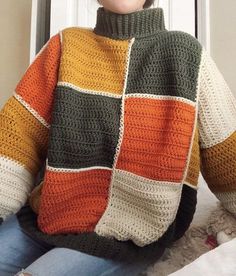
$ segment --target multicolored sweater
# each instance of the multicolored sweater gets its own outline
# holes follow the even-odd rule
[[[161,254],[164,248],[183,235],[192,221],[197,202],[198,178],[201,172],[210,189],[228,210],[236,215],[236,100],[211,57],[195,37],[182,31],[168,31],[165,27],[162,8],[145,9],[128,14],[118,14],[106,11],[101,6],[97,11],[97,19],[95,28],[70,27],[61,30],[48,41],[34,59],[17,85],[13,94],[4,105],[0,113],[0,217],[4,220],[11,214],[16,213],[21,226],[29,235],[55,246],[71,248],[96,256],[115,259],[127,259]],[[45,172],[41,183],[35,183],[36,176],[45,163]]]

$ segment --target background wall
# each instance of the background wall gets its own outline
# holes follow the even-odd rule
[[[224,0],[226,1],[218,0],[210,0],[210,31],[211,55],[215,61],[219,69],[223,75],[230,88],[236,97],[236,28],[236,17],[235,13],[236,9],[236,0]]]
[[[0,24],[1,32],[0,55],[0,81],[1,85],[0,92],[0,110],[5,102],[12,94],[14,90],[17,83],[20,79],[29,65],[30,49],[30,38],[31,16],[31,0],[9,0],[5,1],[0,1]]]

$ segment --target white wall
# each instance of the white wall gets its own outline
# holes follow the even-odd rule
[[[28,66],[29,62],[30,44],[30,32],[31,10],[31,0],[2,0],[0,4],[0,24],[1,32],[0,55],[0,81],[1,85],[0,92],[0,110],[8,98],[12,95],[14,89],[17,83],[20,79]]]
[[[195,5],[194,0],[171,0],[173,1],[169,1],[170,7],[169,6],[170,12],[170,25],[169,30],[181,30],[189,33],[195,36]],[[167,2],[166,0],[163,1]]]
[[[224,0],[226,1],[218,0],[210,0],[210,39],[211,46],[210,51],[212,56],[223,75],[230,88],[236,97],[236,0]]]

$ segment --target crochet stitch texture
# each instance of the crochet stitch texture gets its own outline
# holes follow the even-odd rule
[[[21,226],[33,237],[56,246],[67,247],[105,258],[120,259],[155,256],[162,253],[164,248],[183,235],[190,225],[196,208],[198,181],[200,171],[212,191],[229,212],[236,213],[236,100],[211,57],[197,39],[184,31],[166,31],[162,8],[147,9],[124,15],[108,12],[101,8],[97,9],[97,21],[94,29],[78,27],[65,28],[49,39],[30,65],[0,113],[0,217],[4,220],[10,215],[16,213]],[[46,166],[40,189],[34,190],[35,200],[27,201],[35,186],[35,178],[45,162]]]

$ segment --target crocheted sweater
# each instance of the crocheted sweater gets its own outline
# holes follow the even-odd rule
[[[200,171],[211,190],[229,212],[236,213],[236,100],[212,58],[195,37],[182,31],[170,31],[165,28],[162,8],[145,9],[128,14],[116,14],[99,7],[97,11],[97,19],[95,28],[70,27],[63,29],[50,38],[27,69],[0,113],[0,217],[4,220],[12,214],[16,214],[22,228],[31,236],[54,246],[67,247],[100,257],[116,259],[127,259],[162,254],[164,248],[183,235],[192,221],[197,201],[198,179]],[[45,170],[42,181],[36,183],[35,179],[45,164]]]

